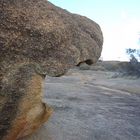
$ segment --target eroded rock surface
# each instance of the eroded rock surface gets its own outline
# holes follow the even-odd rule
[[[44,103],[42,103],[42,85],[45,75],[56,76],[61,76],[71,67],[85,61],[86,62],[95,63],[100,56],[102,48],[103,38],[99,25],[87,18],[79,15],[72,14],[67,11],[53,5],[45,0],[8,0],[1,0],[0,3],[0,140],[15,140],[20,137],[22,137],[31,133],[35,130],[48,119],[52,112],[51,108]]]

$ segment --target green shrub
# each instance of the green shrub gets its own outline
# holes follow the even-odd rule
[[[130,61],[129,62],[126,70],[126,74],[129,75],[140,77],[140,62],[138,60],[140,57],[140,51],[138,50],[129,48],[129,49],[126,50],[126,52],[129,56],[130,57]]]

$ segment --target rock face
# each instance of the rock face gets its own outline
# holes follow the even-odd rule
[[[69,13],[69,12],[53,5],[45,0],[1,0],[0,3],[0,140],[15,140],[31,133],[35,130],[48,119],[53,110],[44,103],[42,103],[43,83],[45,75],[56,76],[62,76],[69,68],[82,62],[95,63],[100,56],[103,42],[103,38],[101,30],[98,24],[85,17]]]

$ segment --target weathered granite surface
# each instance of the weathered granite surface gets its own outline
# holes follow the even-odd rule
[[[0,3],[0,140],[14,140],[18,138],[31,133],[49,118],[52,112],[52,109],[42,102],[42,87],[45,75],[56,76],[62,76],[69,68],[82,62],[87,62],[88,64],[96,62],[100,56],[102,49],[103,39],[102,32],[98,24],[83,16],[72,14],[65,10],[55,6],[45,0],[1,0]]]

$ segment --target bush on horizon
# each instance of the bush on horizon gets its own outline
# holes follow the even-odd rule
[[[129,55],[130,59],[128,67],[126,73],[128,75],[140,77],[140,61],[139,63],[140,57],[140,50],[136,49],[134,49],[128,48],[130,49],[126,49],[126,53]]]

